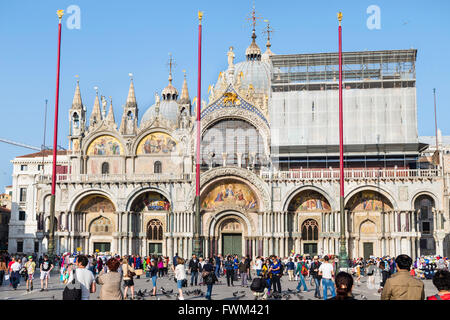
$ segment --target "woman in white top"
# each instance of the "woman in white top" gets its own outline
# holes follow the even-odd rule
[[[177,287],[179,292],[179,296],[178,299],[180,300],[184,300],[182,289],[182,287],[183,283],[186,278],[186,273],[184,264],[185,262],[183,258],[178,257],[177,260],[177,264],[175,268],[175,277],[177,280]]]

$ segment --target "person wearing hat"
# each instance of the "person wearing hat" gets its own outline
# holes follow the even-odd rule
[[[31,292],[33,289],[33,281],[34,273],[36,268],[36,264],[33,260],[33,256],[29,256],[27,261],[24,266],[26,270],[26,276],[27,274],[26,283],[27,293]]]

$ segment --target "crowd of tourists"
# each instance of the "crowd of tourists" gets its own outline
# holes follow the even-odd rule
[[[39,269],[40,291],[48,291],[48,283],[52,269],[59,270],[59,281],[65,285],[62,299],[75,299],[88,300],[100,285],[100,300],[122,300],[139,298],[135,291],[134,280],[143,277],[148,278],[146,282],[152,281],[151,296],[168,293],[161,288],[162,293],[157,291],[157,278],[168,277],[175,279],[177,289],[176,296],[178,300],[184,300],[183,290],[189,285],[193,287],[206,286],[205,298],[211,300],[213,285],[219,284],[231,287],[238,286],[249,287],[255,299],[276,299],[282,295],[281,277],[286,277],[288,282],[296,282],[296,294],[313,290],[315,298],[327,300],[350,300],[355,299],[352,292],[354,285],[360,286],[363,278],[369,288],[377,290],[382,300],[425,300],[424,285],[422,280],[431,279],[438,291],[435,295],[426,298],[430,300],[450,300],[450,280],[449,261],[445,256],[419,257],[413,261],[408,255],[401,255],[394,257],[374,257],[349,260],[347,272],[339,272],[339,258],[333,255],[318,256],[294,255],[282,258],[274,255],[269,257],[257,257],[254,261],[248,256],[229,255],[225,256],[215,255],[208,259],[194,255],[188,259],[184,259],[177,254],[172,258],[160,256],[145,256],[133,255],[123,256],[107,254],[83,255],[66,253],[51,260],[45,255],[36,260],[36,255],[24,256],[4,254],[0,256],[0,286],[8,280],[12,290],[16,290],[22,278],[25,283],[27,292],[32,292],[36,270]]]

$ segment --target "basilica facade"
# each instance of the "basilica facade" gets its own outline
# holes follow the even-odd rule
[[[276,55],[272,52],[269,39],[264,54],[256,42],[255,30],[242,62],[235,63],[233,47],[228,50],[228,69],[219,73],[217,83],[208,87],[209,101],[191,101],[185,77],[180,95],[172,83],[172,70],[167,85],[152,105],[139,108],[132,78],[120,125],[115,121],[112,103],[97,94],[89,119],[78,81],[70,111],[69,151],[63,156],[67,170],[57,176],[55,231],[57,252],[108,252],[122,254],[157,254],[188,257],[192,254],[195,210],[195,152],[196,140],[195,105],[201,102],[201,218],[200,233],[204,255],[233,253],[252,256],[276,254],[284,257],[293,252],[303,254],[338,254],[340,232],[338,146],[336,73],[322,73],[315,68],[335,64],[335,54]],[[407,254],[414,256],[422,254],[444,254],[447,246],[448,208],[440,167],[420,168],[414,165],[423,146],[418,142],[415,93],[415,73],[390,79],[366,68],[361,79],[345,74],[344,104],[349,108],[343,119],[357,118],[345,122],[346,163],[345,176],[345,235],[350,257],[362,257]],[[47,246],[51,184],[50,175],[35,176],[33,203],[28,209],[33,213],[27,229],[40,243],[38,251],[45,253]],[[415,50],[404,50],[399,53],[386,51],[377,54],[394,63],[415,63]],[[20,234],[13,231],[9,242],[10,252],[16,252]],[[357,53],[345,53],[344,63],[352,64]],[[21,222],[12,213],[11,225],[18,227]],[[303,66],[305,60],[315,66]],[[379,57],[372,52],[372,59]]]

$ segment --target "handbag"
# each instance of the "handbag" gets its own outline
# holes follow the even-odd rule
[[[8,274],[4,276],[4,280],[7,281],[9,280],[10,276]]]
[[[81,285],[79,285],[79,288],[73,286],[73,288],[69,288],[70,285],[68,285],[64,288],[63,293],[63,300],[81,300],[82,294]],[[73,272],[73,279],[71,284],[74,285],[75,285],[76,281],[76,274],[74,270]]]

